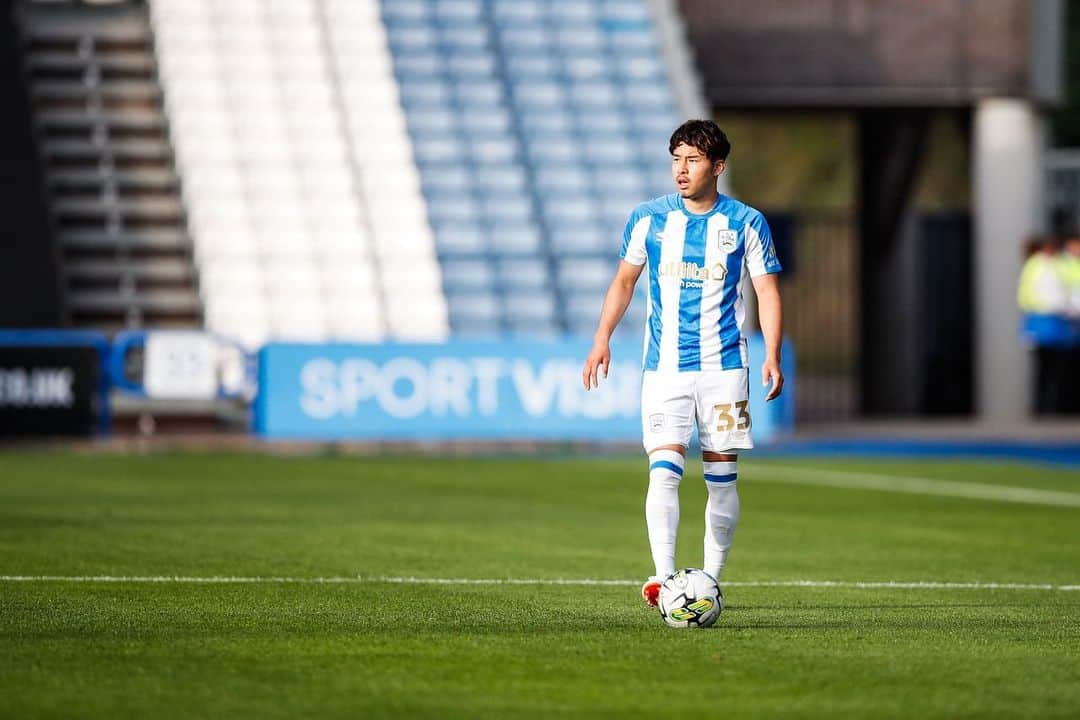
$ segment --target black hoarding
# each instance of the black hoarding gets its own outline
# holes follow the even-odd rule
[[[98,384],[102,370],[98,349],[85,346],[0,346],[0,436],[55,435],[88,435],[94,432],[98,418]]]

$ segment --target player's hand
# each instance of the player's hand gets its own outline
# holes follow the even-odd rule
[[[784,377],[780,367],[779,359],[771,359],[762,364],[762,383],[763,387],[768,387],[771,381],[772,387],[766,396],[765,401],[771,401],[781,394],[784,384]]]
[[[610,352],[608,342],[597,340],[586,359],[583,371],[583,383],[586,391],[599,386],[599,375],[602,366],[603,377],[607,379],[610,362]]]

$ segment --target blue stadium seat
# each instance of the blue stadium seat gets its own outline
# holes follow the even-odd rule
[[[494,164],[506,164],[517,159],[518,155],[518,144],[515,138],[509,135],[503,136],[482,136],[476,137],[469,143],[471,156],[477,163]]]
[[[541,113],[528,114],[521,117],[521,124],[526,141],[532,141],[536,139],[545,139],[554,136],[564,138],[570,138],[573,130],[573,124],[570,114],[559,108],[554,109],[548,109]]]
[[[556,108],[564,106],[567,100],[564,87],[561,83],[553,81],[535,81],[529,80],[514,85],[512,89],[512,97],[515,104],[527,111],[542,111],[548,108]]]
[[[615,268],[610,261],[594,257],[585,257],[581,258],[566,258],[556,261],[556,280],[559,288],[564,291],[578,290],[595,291],[603,291],[607,289],[614,275]]]
[[[636,162],[638,158],[638,151],[626,136],[613,133],[607,134],[599,133],[583,136],[582,153],[584,158],[596,164],[609,164],[613,162],[628,164]]]
[[[510,257],[517,256],[537,256],[543,251],[542,239],[539,228],[533,223],[523,224],[500,223],[491,228],[491,239],[490,248],[492,253],[498,256]]]
[[[505,107],[476,109],[472,108],[463,108],[460,113],[459,118],[462,131],[469,135],[504,136],[509,136],[512,129],[512,123],[510,113]]]
[[[399,84],[399,91],[402,103],[406,106],[436,106],[450,102],[451,97],[450,86],[436,78],[413,79],[403,78]]]
[[[503,295],[503,315],[508,322],[521,321],[532,323],[554,322],[557,316],[556,303],[556,298],[550,290],[545,288],[540,290],[524,290],[508,292]]]
[[[585,112],[575,113],[575,120],[577,125],[584,134],[609,135],[617,133],[621,135],[627,131],[629,124],[627,117],[619,111],[611,109],[593,109]]]
[[[619,250],[621,246],[621,234],[605,232],[598,223],[582,224],[558,225],[549,227],[550,238],[553,254],[558,258],[570,258],[581,255],[593,257]]]
[[[539,22],[543,17],[543,7],[541,3],[534,0],[495,0],[492,4],[493,16],[497,22]]]
[[[564,75],[569,79],[579,81],[605,79],[613,75],[614,67],[602,53],[594,54],[575,54],[562,57],[562,67]]]
[[[550,0],[547,9],[547,13],[550,20],[556,23],[578,25],[590,23],[596,20],[598,13],[593,3],[579,0]]]
[[[627,222],[632,211],[642,202],[649,199],[645,183],[641,183],[633,192],[624,192],[614,193],[604,198],[601,204],[599,218],[604,223],[615,223],[621,233],[623,226]]]
[[[646,29],[625,30],[609,33],[607,38],[609,47],[617,54],[624,54],[628,57],[638,56],[646,54],[655,54],[659,52],[653,34]]]
[[[456,162],[463,162],[466,156],[465,143],[455,138],[447,137],[430,140],[420,138],[414,138],[414,151],[421,165],[432,163],[442,164]]]
[[[467,223],[443,222],[433,224],[436,248],[440,256],[444,258],[465,257],[474,257],[486,254],[489,249],[487,234],[479,225]]]
[[[452,136],[457,124],[457,115],[447,108],[436,107],[434,108],[415,108],[406,114],[408,125],[414,135],[421,134],[431,140]]]
[[[519,193],[504,193],[502,194],[483,194],[480,201],[481,215],[483,219],[497,226],[504,223],[509,223],[513,225],[523,225],[529,223],[533,216],[531,199],[526,195]]]
[[[614,84],[604,80],[587,81],[567,83],[567,92],[569,103],[578,108],[609,108],[617,105],[620,99],[619,94]]]
[[[663,112],[672,105],[670,92],[666,85],[656,81],[638,81],[634,80],[622,85],[622,91],[628,105],[647,111],[655,108]]]
[[[424,0],[395,0],[384,4],[382,9],[384,18],[387,22],[402,21],[414,22],[427,19],[429,15],[429,4]]]
[[[618,74],[625,77],[639,79],[650,79],[660,82],[664,82],[664,69],[658,60],[652,57],[642,56],[614,64]]]
[[[399,80],[412,79],[422,79],[438,75],[442,69],[442,63],[439,55],[433,51],[421,51],[413,53],[407,53],[400,56],[395,63],[394,67],[395,73]]]
[[[566,224],[564,225],[585,224],[592,222],[596,215],[596,207],[594,202],[591,198],[583,196],[556,196],[546,196],[541,201],[541,211],[544,218],[547,222],[553,225]]]
[[[389,45],[395,53],[402,53],[434,50],[437,45],[437,36],[431,28],[423,25],[400,25],[388,24],[387,31]]]
[[[468,107],[476,109],[483,108],[496,108],[502,105],[503,99],[502,87],[493,79],[480,79],[456,82],[454,88],[454,95],[461,107]]]
[[[497,70],[495,60],[492,54],[484,52],[467,52],[463,53],[450,54],[443,58],[442,66],[450,75],[463,79],[485,79],[495,77]]]
[[[523,168],[512,165],[498,163],[490,167],[476,166],[475,180],[476,186],[486,193],[492,194],[492,202],[499,202],[513,200],[523,201],[527,205],[531,205],[528,193],[527,178]]]
[[[553,137],[542,137],[532,140],[528,146],[530,158],[537,166],[561,166],[575,162],[581,155],[580,145],[569,137],[560,134]]]
[[[449,2],[436,0],[433,9],[433,15],[441,21],[458,22],[479,22],[483,12],[482,3],[477,0],[453,0]]]
[[[555,45],[563,51],[583,52],[598,52],[603,46],[603,36],[597,29],[584,25],[580,26],[563,26],[554,33]]]
[[[541,191],[579,192],[583,193],[589,190],[589,181],[584,171],[571,167],[561,167],[539,168],[536,173],[536,187]]]
[[[494,289],[495,283],[495,273],[490,262],[480,259],[457,259],[453,260],[444,260],[441,265],[443,289],[449,293],[472,291],[490,291]]]
[[[551,284],[550,272],[546,260],[538,257],[526,257],[524,258],[506,258],[497,260],[495,264],[495,271],[496,281],[500,287],[537,290],[550,288]]]
[[[448,311],[452,329],[455,333],[486,334],[493,334],[498,331],[501,314],[501,304],[497,296],[490,292],[463,292],[459,293],[449,292],[447,296]]]
[[[522,54],[518,48],[508,53],[505,66],[507,75],[512,82],[516,83],[529,80],[552,80],[559,71],[559,67],[554,58],[546,54],[538,54],[533,48]]]
[[[507,323],[507,334],[512,338],[519,338],[525,340],[550,340],[560,338],[565,335],[560,325],[554,318],[543,322],[529,319],[508,318]]]
[[[460,24],[444,25],[439,27],[438,36],[441,45],[448,50],[462,51],[467,50],[475,52],[488,48],[490,41],[486,29],[482,25]]]
[[[428,197],[443,197],[451,193],[471,193],[474,188],[474,181],[473,174],[463,167],[459,166],[446,166],[438,172],[425,173],[422,179],[422,186]]]
[[[433,223],[453,222],[458,223],[476,223],[479,218],[479,211],[475,202],[472,198],[455,192],[449,193],[430,194],[427,196],[429,217]]]

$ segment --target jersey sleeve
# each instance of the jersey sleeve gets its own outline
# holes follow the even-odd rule
[[[776,253],[775,247],[769,226],[763,214],[757,213],[745,227],[745,255],[747,267],[751,277],[757,277],[762,275],[781,272],[782,268]]]
[[[622,248],[620,252],[620,259],[634,265],[643,265],[647,260],[647,254],[645,244],[645,239],[648,232],[650,220],[649,216],[636,211],[631,214],[624,231]]]

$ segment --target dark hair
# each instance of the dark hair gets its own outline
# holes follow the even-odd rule
[[[681,143],[697,149],[706,155],[710,161],[726,160],[731,149],[731,145],[727,137],[717,124],[710,120],[692,119],[685,122],[676,129],[671,136],[669,143],[669,152],[673,154],[675,150]]]

